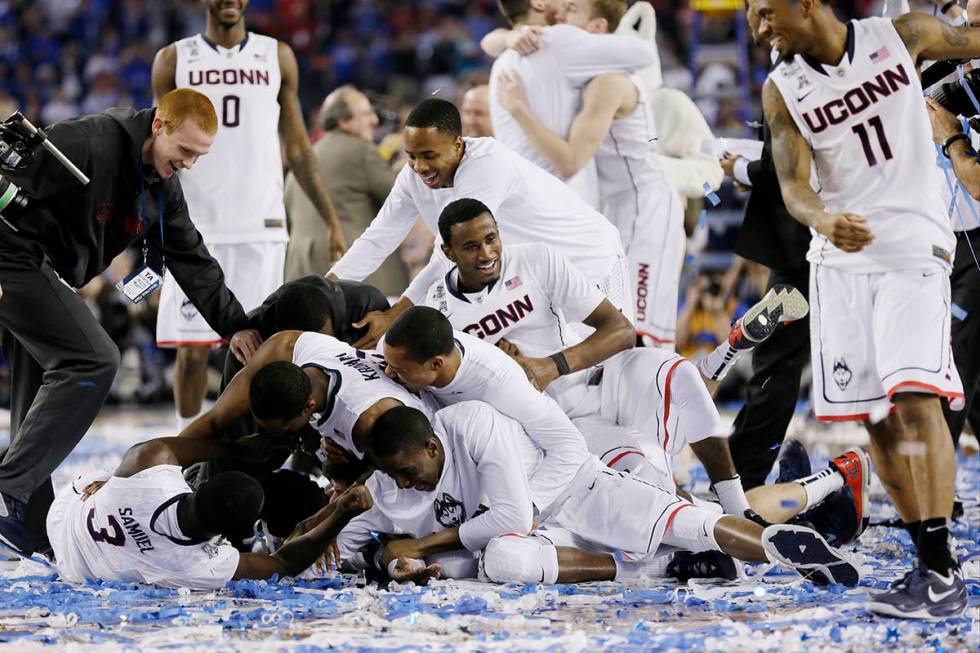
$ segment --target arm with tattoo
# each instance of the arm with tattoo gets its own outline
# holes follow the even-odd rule
[[[966,25],[952,26],[934,17],[918,13],[907,13],[893,20],[893,24],[900,37],[905,44],[913,60],[926,59],[939,61],[951,59],[971,59],[980,56],[980,27]]]
[[[279,42],[279,56],[282,79],[278,101],[280,105],[280,119],[279,130],[284,144],[287,161],[299,184],[329,228],[331,257],[333,261],[338,260],[346,250],[347,246],[341,231],[340,223],[334,208],[326,192],[320,175],[319,168],[306,131],[297,94],[299,73],[296,58],[289,46]],[[324,261],[324,269],[328,268],[331,261]]]
[[[790,214],[800,222],[812,228],[829,239],[834,245],[847,252],[857,252],[870,243],[873,237],[863,217],[847,213],[833,214],[827,212],[817,193],[810,187],[811,159],[810,152],[806,142],[792,118],[779,90],[771,80],[766,81],[763,91],[763,104],[765,116],[770,128],[772,140],[772,152],[783,199]]]

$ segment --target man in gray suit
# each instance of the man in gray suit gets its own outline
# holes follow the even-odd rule
[[[330,93],[325,100],[321,112],[322,126],[327,134],[312,147],[327,191],[340,219],[345,240],[352,243],[365,230],[377,213],[391,189],[396,175],[376,151],[373,138],[378,119],[369,99],[352,86],[343,86]],[[286,257],[285,280],[289,281],[311,274],[323,275],[332,263],[329,253],[329,229],[290,174],[286,180],[284,197],[289,225],[290,237]],[[389,296],[399,296],[409,283],[405,266],[395,253],[366,281]]]

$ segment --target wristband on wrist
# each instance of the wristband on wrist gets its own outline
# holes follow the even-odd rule
[[[570,373],[570,368],[565,357],[563,352],[558,352],[549,356],[549,358],[553,360],[556,366],[559,376],[563,376]]]
[[[969,138],[966,134],[961,132],[950,137],[946,139],[941,149],[943,156],[950,160],[950,155],[948,150],[950,146],[954,143],[959,140],[965,140],[969,145]]]

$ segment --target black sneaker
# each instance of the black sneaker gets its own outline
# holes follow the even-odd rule
[[[809,476],[812,472],[811,464],[808,453],[804,445],[799,440],[792,438],[786,440],[781,449],[777,460],[778,468],[777,484],[791,482]]]
[[[770,560],[794,568],[798,573],[819,585],[835,583],[851,587],[856,586],[860,580],[859,568],[843,554],[829,545],[817,532],[797,525],[787,524],[780,524],[767,527],[762,533],[762,544]]]
[[[860,523],[856,506],[851,488],[846,485],[830,495],[818,505],[798,516],[800,521],[795,520],[791,521],[798,524],[805,521],[815,530],[823,536],[831,546],[838,547],[856,540],[860,533],[855,526]]]
[[[0,493],[0,545],[19,556],[28,557],[34,553],[34,548],[27,534],[25,512],[24,513],[25,503],[10,496]]]
[[[686,551],[676,551],[666,569],[666,576],[674,578],[683,583],[693,578],[716,578],[728,580],[734,580],[738,578],[737,562],[731,556],[719,551],[709,551],[698,553],[693,553]]]
[[[937,620],[960,616],[965,612],[968,602],[966,587],[960,570],[953,570],[944,576],[935,571],[919,567],[910,572],[887,591],[870,596],[866,607],[870,612],[881,615],[902,618]]]

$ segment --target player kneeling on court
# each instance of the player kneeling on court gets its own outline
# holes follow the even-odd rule
[[[794,569],[823,585],[832,582],[854,586],[860,578],[858,569],[815,532],[801,526],[777,525],[765,528],[747,519],[702,509],[653,484],[605,467],[595,456],[568,478],[561,495],[536,516],[530,482],[543,456],[518,423],[484,403],[471,401],[441,409],[431,424],[422,412],[408,407],[393,408],[377,419],[365,453],[379,469],[366,483],[374,498],[374,507],[352,520],[337,538],[341,557],[349,560],[378,533],[404,534],[410,537],[391,541],[374,559],[393,576],[405,569],[420,569],[422,573],[437,577],[440,569],[423,561],[434,555],[456,550],[483,551],[482,573],[494,582],[577,582],[614,579],[626,580],[663,574],[666,565],[656,557],[679,549],[694,552],[720,551],[749,562],[775,562]],[[635,559],[624,563],[612,558],[616,549]],[[548,536],[560,532],[561,540],[552,543]]]
[[[47,529],[60,575],[70,582],[113,580],[198,589],[216,589],[235,579],[266,579],[276,574],[287,577],[298,574],[315,562],[349,519],[371,506],[371,496],[363,485],[354,486],[318,514],[319,522],[313,529],[279,548],[274,554],[242,553],[223,539],[249,534],[265,502],[262,488],[256,480],[240,472],[226,472],[215,475],[193,492],[183,479],[181,466],[230,455],[228,448],[201,440],[167,437],[132,446],[111,476],[105,473],[77,479],[58,495],[47,517]]]

